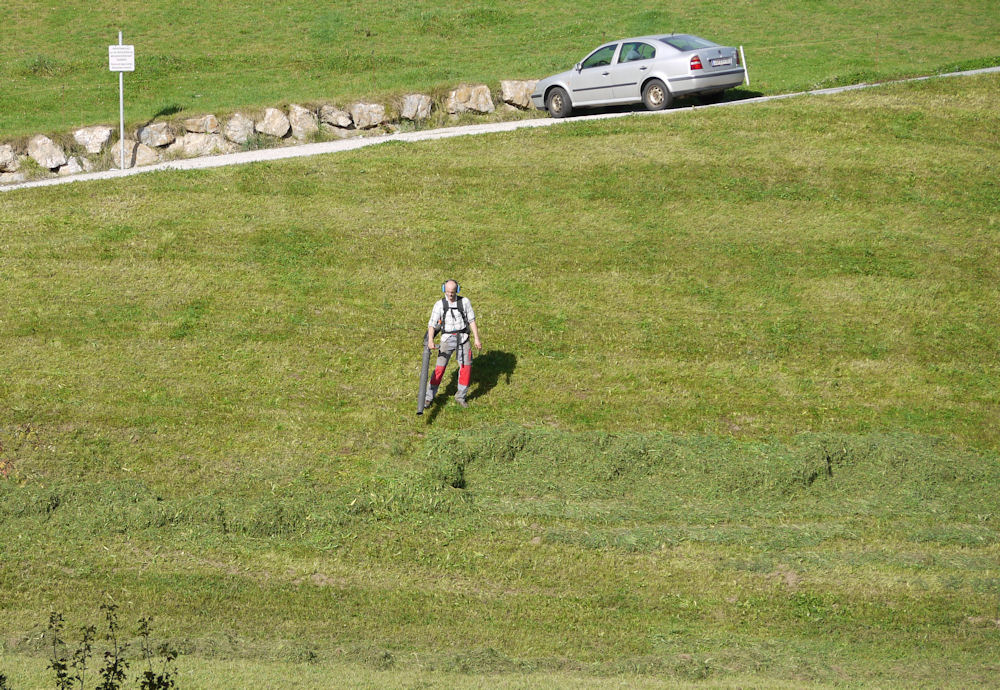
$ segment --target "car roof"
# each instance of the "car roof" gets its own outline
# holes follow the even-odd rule
[[[682,33],[661,33],[653,35],[646,35],[612,40],[605,43],[611,43],[631,41],[659,41],[662,37],[679,36],[693,36],[692,34]]]
[[[677,49],[664,41],[664,39],[675,37],[690,37],[701,41],[705,41],[714,45],[718,45],[713,42],[696,35],[687,33],[662,33],[653,35],[646,35],[634,37],[613,39],[600,44],[595,50],[599,50],[607,46],[627,42],[641,41],[650,42],[656,42]]]

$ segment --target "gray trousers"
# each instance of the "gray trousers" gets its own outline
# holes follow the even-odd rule
[[[436,395],[448,363],[452,355],[457,353],[457,360],[459,364],[459,380],[456,395],[456,400],[465,400],[470,380],[472,359],[471,344],[465,335],[465,342],[460,342],[464,334],[459,333],[448,336],[443,336],[439,348],[439,355],[436,361],[435,369],[428,384],[426,399],[429,403]]]

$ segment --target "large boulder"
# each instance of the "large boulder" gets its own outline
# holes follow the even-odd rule
[[[234,151],[236,146],[220,134],[202,133],[188,133],[183,139],[183,147],[182,151],[183,155],[190,157],[211,155],[223,153],[230,153]]]
[[[422,94],[411,94],[404,97],[401,109],[401,118],[413,121],[423,120],[429,117],[432,106],[432,102],[429,96]]]
[[[218,120],[215,115],[208,114],[202,116],[194,117],[183,120],[182,124],[186,132],[197,133],[218,133],[220,130],[220,125]]]
[[[58,169],[58,175],[63,176],[78,174],[84,172],[85,168],[77,157],[70,157],[66,164],[62,166]]]
[[[319,115],[321,123],[331,125],[338,128],[349,128],[353,123],[350,113],[342,109],[332,105],[325,105],[320,108]]]
[[[171,160],[183,156],[185,141],[189,133],[185,133],[180,135],[168,146],[160,150],[162,159],[165,160]]]
[[[157,150],[145,144],[131,140],[125,138],[124,142],[125,148],[125,167],[130,168],[136,166],[142,166],[154,164],[159,161],[159,155]],[[120,142],[116,142],[111,146],[112,158],[114,167],[119,169],[122,167],[121,158],[121,147]]]
[[[41,167],[53,170],[63,165],[67,162],[67,158],[63,149],[46,136],[42,135],[36,135],[29,140],[27,150],[30,157]]]
[[[501,84],[501,98],[506,103],[521,109],[527,109],[532,106],[531,95],[533,92],[538,80],[504,80],[500,82]]]
[[[27,179],[25,174],[21,172],[0,172],[0,184],[15,184],[23,182]]]
[[[7,172],[14,172],[18,170],[20,166],[20,162],[12,146],[6,144],[0,146],[0,173]]]
[[[363,130],[349,129],[333,126],[326,123],[321,123],[320,128],[325,134],[333,136],[340,139],[346,139],[364,135],[363,134]]]
[[[223,131],[225,138],[232,142],[239,144],[246,143],[254,133],[254,121],[241,113],[235,113],[227,122]]]
[[[282,111],[275,108],[266,108],[263,119],[255,124],[256,131],[264,134],[276,137],[281,138],[287,135],[290,129],[290,124],[288,119]]]
[[[293,104],[289,106],[288,118],[293,138],[300,140],[305,139],[319,131],[319,124],[317,116],[311,111],[303,106]]]
[[[76,130],[73,134],[75,142],[84,147],[88,153],[96,154],[101,152],[112,136],[112,131],[111,127],[105,126],[92,126]]]
[[[495,109],[489,87],[485,85],[476,85],[474,86],[462,86],[450,92],[447,102],[447,109],[450,114],[459,114],[464,112],[493,113]]]
[[[151,147],[160,147],[167,146],[173,142],[176,137],[168,123],[164,122],[156,122],[141,127],[138,131],[138,138],[141,143]]]
[[[385,110],[384,105],[359,102],[350,106],[351,117],[357,129],[369,129],[377,126],[382,123],[385,117]]]

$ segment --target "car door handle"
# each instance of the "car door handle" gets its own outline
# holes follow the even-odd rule
[[[645,71],[649,68],[647,66],[643,66],[639,68],[640,70],[641,71]]]

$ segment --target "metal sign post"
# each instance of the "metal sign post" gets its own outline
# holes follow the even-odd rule
[[[133,72],[135,68],[134,55],[134,45],[122,45],[122,31],[118,32],[118,45],[109,45],[109,71],[119,72],[119,97],[120,133],[120,166],[123,171],[126,167],[124,139],[124,108],[123,85],[123,75],[125,71]]]

